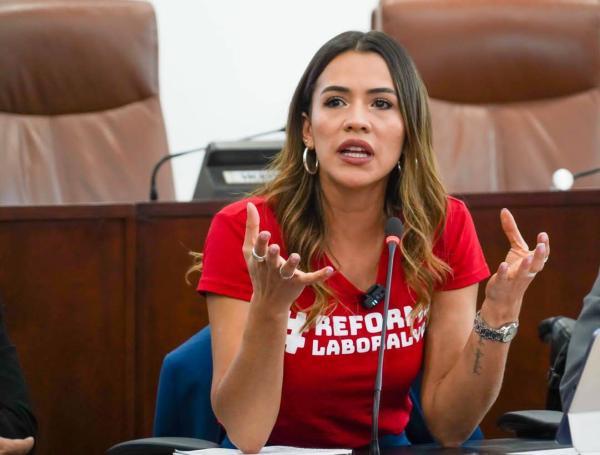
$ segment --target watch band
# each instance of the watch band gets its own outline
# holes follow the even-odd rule
[[[474,322],[474,330],[481,338],[493,341],[505,343],[510,342],[517,334],[519,323],[515,321],[504,324],[497,328],[490,327],[483,319],[478,310]]]

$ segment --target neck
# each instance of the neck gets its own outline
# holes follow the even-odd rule
[[[385,185],[380,185],[359,190],[342,188],[332,185],[322,185],[325,221],[327,228],[327,240],[334,239],[348,239],[354,242],[362,242],[368,239],[382,237],[385,220],[384,206],[385,200]]]

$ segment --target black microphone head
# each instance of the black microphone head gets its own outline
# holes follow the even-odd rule
[[[400,238],[402,237],[403,229],[403,223],[399,218],[395,217],[390,217],[387,221],[385,227],[385,235],[386,237],[390,236],[394,236]]]

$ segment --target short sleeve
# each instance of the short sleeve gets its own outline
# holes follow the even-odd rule
[[[252,294],[252,286],[243,254],[242,249],[245,233],[245,210],[240,213],[240,210],[233,211],[225,209],[215,215],[211,223],[204,245],[203,268],[197,290],[201,293],[214,293],[246,301],[250,301]]]
[[[479,282],[489,277],[490,272],[480,245],[471,215],[463,202],[450,196],[448,200],[448,206],[446,224],[441,241],[436,244],[435,253],[451,267],[452,271],[445,282],[439,290],[450,290],[459,289]]]

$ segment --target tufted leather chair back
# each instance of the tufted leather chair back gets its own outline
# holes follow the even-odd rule
[[[0,191],[0,205],[125,202],[147,200],[152,165],[169,150],[159,101],[157,33],[153,8],[148,2],[129,0],[0,0]],[[161,199],[174,199],[171,168],[161,169],[159,184]]]
[[[450,192],[544,191],[550,189],[552,172],[564,166],[574,172],[600,166],[600,1],[591,0],[382,0],[373,15],[373,28],[384,31],[405,47],[416,63],[430,95],[435,149],[443,179]],[[573,188],[600,188],[600,175],[577,180]]]

